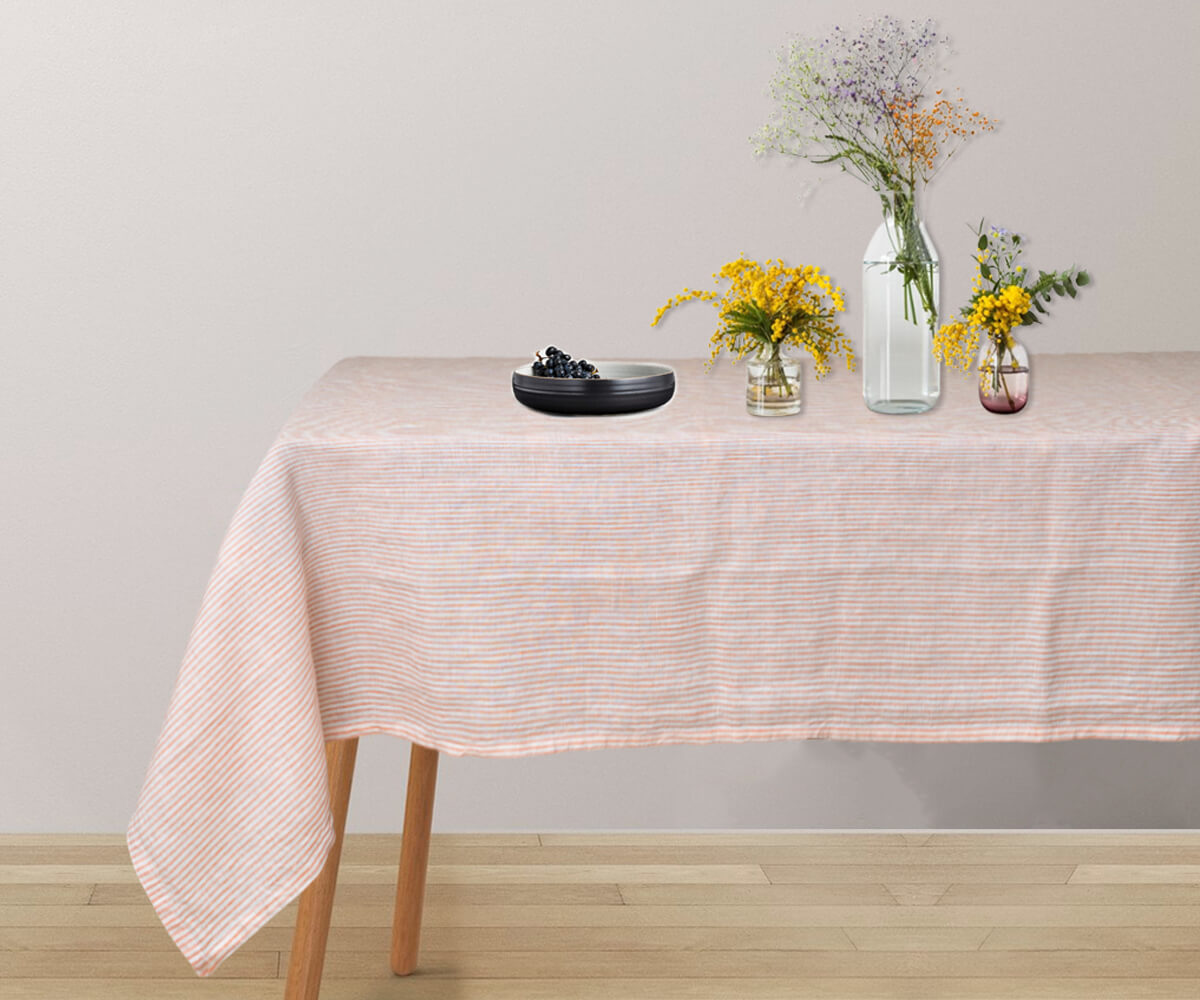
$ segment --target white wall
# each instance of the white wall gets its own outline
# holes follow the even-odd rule
[[[657,305],[740,253],[824,264],[851,294],[848,328],[858,332],[857,269],[878,210],[868,189],[806,163],[754,160],[748,138],[770,111],[765,92],[777,48],[791,31],[820,30],[847,14],[835,0],[726,3],[715,0],[446,0],[396,3],[6,2],[0,8],[0,514],[4,525],[0,558],[0,831],[122,830],[132,810],[207,576],[236,503],[275,433],[303,391],[337,358],[360,354],[523,356],[553,340],[602,357],[704,356],[711,314],[701,308],[649,329]],[[1199,346],[1189,295],[1200,209],[1197,185],[1200,6],[1150,1],[1134,8],[1018,0],[1003,4],[933,0],[888,5],[899,16],[935,16],[956,42],[950,80],[1003,126],[966,151],[930,189],[929,220],[944,260],[944,307],[966,295],[971,224],[982,215],[1030,234],[1033,266],[1089,265],[1097,284],[1028,339],[1032,351],[1190,350]],[[442,830],[659,827],[1200,826],[1200,747],[1086,742],[1044,746],[919,747],[815,743],[609,751],[514,761],[444,760],[437,823]],[[355,829],[399,828],[405,745],[378,737],[364,742],[351,822]],[[822,176],[816,195],[801,205],[801,185]]]

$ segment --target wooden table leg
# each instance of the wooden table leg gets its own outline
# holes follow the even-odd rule
[[[332,907],[335,891],[358,742],[357,738],[325,742],[335,839],[320,875],[301,895],[293,941],[284,998],[288,1000],[318,1000]]]
[[[412,745],[391,947],[391,968],[396,975],[408,975],[416,968],[426,879],[438,759],[438,752],[415,743]]]

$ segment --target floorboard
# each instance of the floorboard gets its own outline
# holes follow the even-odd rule
[[[1108,831],[944,833],[907,831],[891,833],[434,834],[419,971],[405,980],[390,976],[387,955],[399,837],[352,834],[346,841],[327,953],[322,1000],[899,1000],[1196,1000],[1200,995],[1200,832]],[[120,835],[21,835],[0,835],[0,998],[13,1000],[282,1000],[296,906],[282,910],[210,979],[196,978],[163,929],[134,876]]]

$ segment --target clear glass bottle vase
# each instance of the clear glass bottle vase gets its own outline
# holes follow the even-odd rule
[[[888,191],[882,195],[884,217],[868,245],[863,261],[864,333],[862,351],[864,401],[872,411],[893,414],[921,413],[932,408],[940,394],[940,364],[932,353],[932,336],[937,323],[939,292],[939,257],[920,214],[915,190]]]

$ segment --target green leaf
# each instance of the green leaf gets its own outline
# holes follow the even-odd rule
[[[1068,294],[1071,298],[1075,298],[1077,294],[1075,286],[1070,277],[1064,279],[1064,286]]]
[[[1076,280],[1077,285],[1081,286],[1085,286],[1091,282],[1091,278],[1087,272],[1082,270],[1077,273]]]
[[[1033,305],[1038,312],[1045,314],[1046,310],[1045,308],[1039,300],[1035,298],[1033,301]]]
[[[977,245],[978,251],[986,251],[988,244],[988,240],[986,235],[981,235],[978,241]]]
[[[980,273],[983,278],[987,280],[991,280],[991,269],[987,264],[981,263],[980,266]]]
[[[1019,234],[1013,234],[1012,241],[1014,245],[1020,245],[1020,238]]]
[[[1065,290],[1062,284],[1056,282],[1052,285],[1053,289],[1057,295],[1062,296],[1066,294]]]

